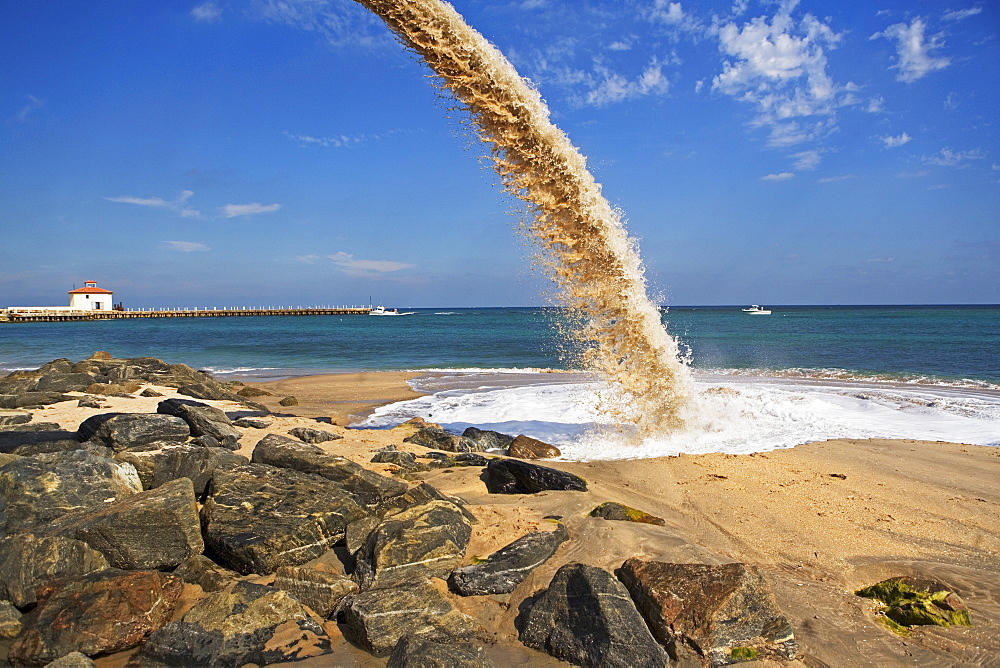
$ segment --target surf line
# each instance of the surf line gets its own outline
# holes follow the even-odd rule
[[[673,431],[684,423],[684,413],[694,393],[691,372],[681,359],[678,344],[662,325],[659,308],[648,298],[644,273],[635,240],[628,236],[620,213],[611,207],[586,165],[585,158],[562,131],[550,121],[548,109],[537,90],[528,85],[501,52],[467,24],[451,5],[441,0],[355,0],[382,18],[404,45],[418,54],[471,116],[506,191],[527,203],[533,217],[526,230],[535,237],[541,250],[540,262],[557,286],[556,303],[578,316],[572,335],[581,345],[581,363],[608,382],[613,392],[602,399],[599,409],[613,420],[637,425],[640,436]]]

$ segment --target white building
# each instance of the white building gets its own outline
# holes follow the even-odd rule
[[[68,292],[70,299],[69,308],[76,310],[111,310],[113,307],[113,292],[102,288],[97,287],[96,281],[84,281],[84,287],[72,290]]]

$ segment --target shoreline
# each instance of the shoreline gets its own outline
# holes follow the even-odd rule
[[[519,537],[546,526],[546,517],[558,516],[571,537],[549,561],[540,566],[509,596],[453,597],[460,609],[488,623],[495,644],[488,649],[496,665],[563,665],[520,644],[514,620],[523,601],[547,587],[559,566],[578,561],[612,572],[632,556],[673,563],[746,563],[760,568],[793,629],[803,657],[792,665],[806,666],[932,664],[991,665],[1000,653],[1000,476],[1000,448],[904,439],[833,439],[756,454],[700,454],[625,460],[538,462],[586,478],[588,491],[548,491],[535,494],[490,494],[484,486],[480,466],[433,469],[406,477],[412,485],[424,481],[446,494],[461,497],[478,520],[465,556],[466,563],[490,554]],[[299,397],[300,406],[279,407],[266,428],[243,428],[238,453],[248,457],[266,434],[287,435],[293,427],[321,427],[343,437],[316,447],[384,475],[400,473],[398,466],[371,462],[376,451],[390,446],[426,459],[428,449],[403,440],[415,430],[411,424],[389,429],[347,429],[338,417],[421,395],[406,384],[418,371],[318,375],[249,385],[282,391],[263,399],[276,405],[286,391]],[[856,589],[902,574],[935,579],[949,584],[972,610],[973,627],[918,627],[907,637],[892,634],[876,622],[870,601],[853,595]],[[85,408],[70,400],[34,411],[33,422],[54,422],[71,431],[92,415],[111,412],[153,413],[163,397],[102,397],[102,408]],[[344,640],[336,623],[326,623],[334,653],[308,659],[298,665],[385,665]],[[610,500],[662,517],[663,526],[591,518],[591,509]],[[123,665],[127,654],[97,658],[101,668]],[[246,407],[224,401],[207,402],[228,412],[245,413]],[[205,595],[191,584],[191,602]],[[178,395],[173,389],[155,386],[166,397]],[[269,577],[251,578],[265,585]]]

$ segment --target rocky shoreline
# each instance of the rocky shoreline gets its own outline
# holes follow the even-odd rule
[[[491,666],[507,655],[537,666],[554,659],[585,666],[725,665],[749,661],[816,666],[825,664],[801,648],[763,569],[751,563],[677,563],[651,559],[640,550],[611,569],[586,563],[587,549],[561,514],[498,531],[513,538],[482,557],[469,550],[485,506],[471,504],[420,479],[426,472],[475,472],[487,495],[569,497],[588,492],[588,481],[573,472],[527,460],[555,456],[559,450],[530,438],[470,428],[458,436],[421,421],[399,426],[369,446],[363,462],[336,453],[348,430],[324,421],[289,422],[257,401],[264,391],[237,383],[219,383],[208,374],[151,358],[119,359],[99,353],[82,362],[59,360],[0,379],[0,529],[0,635],[8,663],[17,666],[86,666],[112,659],[126,666],[235,666],[312,660],[319,666],[345,643],[362,650],[381,666]],[[947,584],[922,581],[925,612],[946,611],[933,622],[945,626],[970,622],[968,609]],[[598,520],[663,527],[664,519],[619,503],[605,501],[587,513]],[[42,419],[48,407],[70,403],[93,413],[73,428]],[[906,616],[880,610],[878,616],[897,620],[896,634],[928,621],[907,606]],[[532,587],[532,574],[547,564],[556,571],[542,587]],[[105,410],[113,397],[121,406],[140,402],[145,410]],[[514,628],[497,629],[498,606]]]

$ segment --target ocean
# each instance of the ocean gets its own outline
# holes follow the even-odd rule
[[[738,307],[672,307],[662,315],[669,332],[677,337],[695,376],[697,395],[686,416],[686,428],[673,434],[639,440],[624,427],[607,424],[592,406],[603,385],[573,368],[574,350],[556,334],[560,311],[538,308],[414,309],[412,315],[397,317],[342,316],[151,319],[70,323],[0,325],[0,372],[36,367],[58,357],[80,360],[101,349],[119,357],[152,356],[210,371],[217,377],[265,380],[320,373],[390,370],[424,371],[414,387],[432,393],[418,400],[383,407],[357,426],[388,427],[418,414],[457,431],[469,425],[531,435],[558,445],[571,460],[660,456],[685,452],[759,452],[827,438],[904,438],[1000,446],[1000,306],[773,306],[771,316],[744,315]]]

